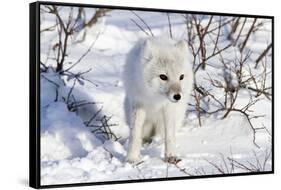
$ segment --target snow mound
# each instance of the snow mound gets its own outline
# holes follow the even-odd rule
[[[187,125],[182,128],[179,133],[179,138],[178,143],[179,152],[184,155],[186,154],[201,153],[212,153],[216,152],[217,154],[218,149],[222,152],[229,151],[230,148],[236,148],[241,150],[248,150],[252,148],[255,148],[252,140],[253,138],[253,131],[246,117],[239,113],[232,113],[225,119],[208,119],[202,127]],[[197,147],[195,152],[194,147]]]
[[[42,119],[41,140],[41,157],[43,161],[57,160],[69,158],[80,157],[86,156],[88,152],[92,150],[101,144],[97,138],[87,129],[80,118],[74,112],[69,112],[65,104],[61,102],[54,102],[48,106]]]

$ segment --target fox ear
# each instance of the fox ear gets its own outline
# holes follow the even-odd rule
[[[150,59],[155,53],[156,55],[157,50],[157,46],[155,46],[154,42],[152,40],[148,39],[144,42],[143,55],[143,56],[147,58],[148,59]]]
[[[147,50],[151,50],[155,49],[154,44],[150,39],[147,39],[145,42],[145,47]]]
[[[187,51],[187,47],[188,48],[186,43],[185,40],[182,40],[178,42],[174,45],[178,48],[178,49],[184,52],[185,51]]]

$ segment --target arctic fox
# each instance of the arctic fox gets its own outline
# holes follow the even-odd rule
[[[127,157],[127,161],[134,163],[138,162],[140,158],[140,151],[143,141],[148,139],[155,135],[165,139],[165,161],[169,162],[173,162],[177,160],[175,149],[176,142],[175,135],[176,129],[181,126],[184,119],[188,101],[193,85],[193,73],[191,64],[189,63],[187,54],[188,48],[185,41],[176,42],[170,39],[160,38],[148,38],[138,42],[132,49],[128,55],[124,70],[124,83],[126,95],[125,102],[125,109],[127,122],[131,129],[128,152]]]

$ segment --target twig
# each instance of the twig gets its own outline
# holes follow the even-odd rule
[[[240,29],[238,34],[233,44],[235,47],[240,37],[246,23],[247,19],[248,18],[245,18]]]
[[[150,27],[148,25],[138,14],[133,11],[130,11],[144,24],[149,31],[152,37],[154,36],[152,31]]]
[[[145,31],[146,30],[142,28],[134,19],[129,19],[138,27],[148,36],[150,36],[150,34],[149,33]]]
[[[167,13],[168,22],[169,26],[169,30],[170,38],[173,39],[172,31],[170,19],[169,13]]]
[[[251,121],[250,120],[249,116],[245,111],[238,109],[231,109],[231,111],[234,111],[242,113],[246,118],[253,132],[253,141],[252,141],[254,145],[258,148],[260,148],[260,147],[256,142],[256,131]]]
[[[47,78],[46,76],[42,75],[41,76],[49,82],[56,86],[57,89],[58,87],[59,89],[60,85],[53,81]]]
[[[241,46],[240,51],[242,53],[245,47],[252,32],[254,28],[255,24],[257,20],[257,18],[254,18],[254,20],[250,28],[244,41]]]
[[[76,83],[77,79],[74,79],[72,87],[71,87],[67,96],[66,103],[68,106],[70,99],[70,97],[72,93]]]
[[[68,71],[81,62],[82,59],[87,56],[87,55],[91,50],[93,46],[94,46],[96,42],[99,37],[100,33],[98,33],[95,39],[91,44],[87,50],[85,50],[87,51],[83,53],[77,61],[68,68],[63,71],[64,72]]]
[[[101,107],[98,111],[94,113],[94,115],[87,121],[83,123],[87,126],[89,126],[90,125],[92,121],[96,118],[98,114],[102,111],[103,107]]]
[[[256,62],[255,68],[257,68],[258,64],[262,59],[268,52],[271,48],[272,47],[272,43],[270,43],[267,47],[261,54],[257,59]]]

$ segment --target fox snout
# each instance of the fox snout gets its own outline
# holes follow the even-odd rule
[[[170,101],[175,103],[179,101],[180,101],[181,97],[182,99],[182,94],[180,93],[172,93],[168,95],[170,96],[169,97]]]
[[[170,101],[174,102],[178,102],[182,97],[182,90],[180,84],[176,83],[175,83],[171,85],[168,92],[168,96],[170,100]]]

